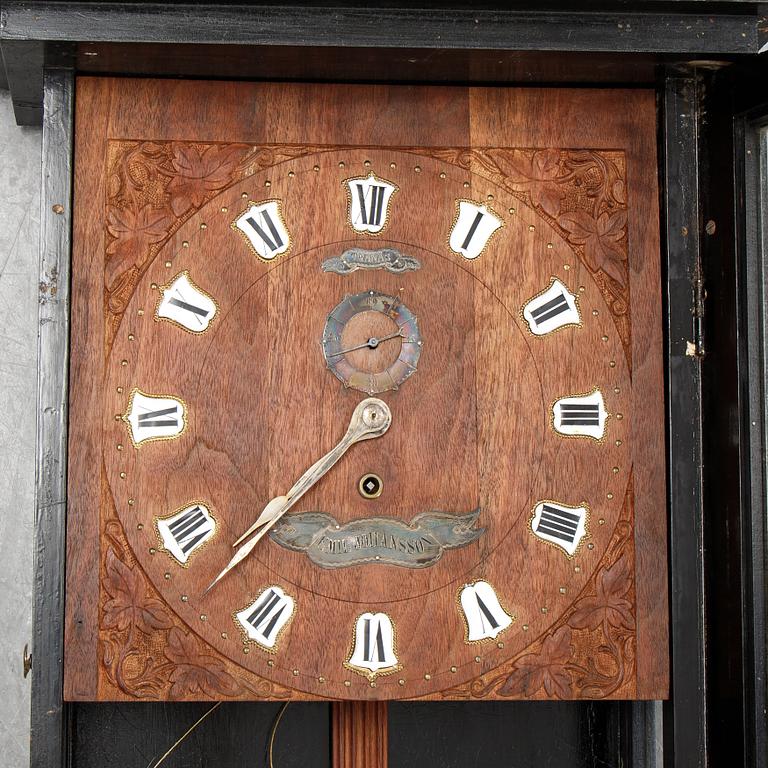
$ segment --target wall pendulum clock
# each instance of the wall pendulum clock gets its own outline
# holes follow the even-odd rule
[[[443,698],[659,698],[666,694],[666,604],[660,307],[652,93],[226,85],[85,79],[78,85],[71,414],[66,689],[72,699]]]

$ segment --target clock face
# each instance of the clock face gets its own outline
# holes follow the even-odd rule
[[[214,196],[168,240],[136,287],[117,332],[107,365],[106,478],[131,550],[156,591],[196,635],[241,667],[309,695],[356,698],[418,697],[458,686],[513,657],[547,632],[552,632],[594,574],[625,518],[632,480],[627,434],[633,419],[628,357],[604,291],[559,233],[504,188],[438,158],[403,151],[347,149],[313,153],[255,173]],[[391,420],[387,429],[350,443],[279,515],[251,552],[206,592],[237,550],[232,546],[276,496],[287,499],[294,484],[351,431],[361,402],[367,399]]]

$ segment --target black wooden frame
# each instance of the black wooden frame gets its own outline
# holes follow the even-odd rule
[[[113,3],[8,3],[0,10],[0,47],[19,123],[43,122],[43,153],[35,584],[36,590],[32,720],[32,766],[67,766],[67,708],[61,701],[66,489],[66,435],[72,127],[74,73],[110,72],[155,75],[423,81],[655,84],[659,95],[659,134],[666,311],[672,694],[670,702],[621,704],[624,764],[704,766],[728,758],[729,764],[766,765],[765,682],[766,425],[764,380],[767,374],[765,288],[768,236],[758,222],[768,201],[757,192],[768,141],[759,146],[759,130],[768,111],[751,85],[762,83],[766,70],[758,54],[768,34],[760,5],[750,2],[719,3],[710,13],[705,3],[644,3],[642,12],[606,11],[581,15],[577,26],[564,11],[444,10],[437,23],[434,12],[390,8],[373,18],[370,9],[256,8],[244,32],[240,6],[131,6]],[[721,726],[728,728],[727,747],[713,735]],[[77,25],[69,20],[76,5]]]

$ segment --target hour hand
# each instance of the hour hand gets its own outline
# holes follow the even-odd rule
[[[288,509],[289,509],[334,466],[349,448],[357,442],[378,437],[386,433],[391,423],[392,416],[389,407],[379,398],[367,398],[358,404],[353,412],[348,429],[338,444],[311,466],[303,474],[284,496],[277,496],[267,504],[258,518],[233,546],[237,546],[258,529],[260,529],[252,539],[241,546],[227,566],[208,587],[203,594],[207,593],[217,582],[248,555],[255,545]]]

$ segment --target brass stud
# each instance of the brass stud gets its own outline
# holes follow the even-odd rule
[[[270,658],[267,662],[267,664],[269,667],[273,667],[274,665],[274,661],[271,659]]]
[[[321,683],[325,683],[326,680],[325,679],[323,676],[319,676],[321,677],[318,677],[318,682]]]
[[[569,264],[565,264],[564,263],[563,268],[565,271],[569,271],[571,267],[570,266]]]
[[[524,631],[528,631],[529,627],[529,625],[527,624],[523,624],[522,626],[522,630]]]
[[[562,586],[559,589],[560,594],[566,594],[567,590],[566,591],[566,587]]]
[[[365,160],[363,164],[364,164],[365,167],[370,167],[371,165],[371,161],[369,160]]]
[[[424,675],[424,679],[427,680],[431,680],[431,676],[429,673],[425,673]]]
[[[609,360],[609,365],[612,369],[613,368],[616,366],[616,362],[612,360],[610,362]]]
[[[121,444],[117,444],[116,448],[118,451],[122,451],[124,446]]]
[[[493,194],[489,194],[488,193],[487,198],[489,201],[493,201],[494,200],[494,196]]]
[[[207,229],[207,224],[205,223],[201,223],[200,225],[200,229],[204,229],[203,230]]]
[[[444,179],[446,178],[446,173],[444,172],[440,172],[439,177],[439,178]]]
[[[414,170],[415,173],[420,173],[421,171],[421,167],[417,165],[418,166],[415,166],[413,170]]]
[[[291,170],[288,173],[289,178],[294,178],[295,176],[295,172]]]
[[[391,169],[395,169],[397,166],[395,162],[390,162],[389,166]]]
[[[135,500],[131,498],[128,499],[128,504],[129,506],[133,506],[135,504]]]
[[[594,549],[594,543],[590,543],[586,546],[591,550]]]
[[[532,224],[531,223],[528,227],[528,230],[531,232],[535,231],[535,226]]]
[[[344,683],[345,687],[349,687],[351,686],[351,682],[349,680],[345,680]]]
[[[604,518],[600,518],[598,521],[599,525],[603,525],[605,524],[605,520]]]
[[[621,413],[617,413],[616,416],[617,420],[622,420],[623,418],[623,414]]]
[[[130,333],[128,335],[128,340],[133,341],[135,338],[134,334]]]
[[[164,577],[166,580],[170,580],[171,576],[172,575],[168,572],[167,571],[164,575]]]
[[[612,472],[615,474],[618,474],[619,470],[619,467],[616,466],[612,468]]]
[[[189,241],[185,240],[183,241],[182,242],[182,247],[185,248],[189,248]]]
[[[547,243],[546,247],[548,248],[546,249],[553,249],[553,243],[549,242],[551,243]]]
[[[221,212],[225,213],[228,212],[228,207],[226,206],[222,206],[221,208]]]
[[[503,641],[499,641],[498,643],[497,641],[497,646],[499,649],[503,649],[504,647],[504,643]]]
[[[207,620],[207,615],[203,614],[200,615],[200,620],[204,622]]]
[[[248,197],[248,193],[246,192],[241,193],[241,199],[247,199]],[[290,171],[289,176],[293,174]]]
[[[578,290],[582,293],[585,292],[586,289],[585,286],[579,286]]]
[[[293,676],[298,676],[299,674],[299,670],[297,669],[293,669],[292,672]]]
[[[125,472],[124,471],[119,473],[121,474],[119,475],[121,479],[125,479],[127,476]]]
[[[121,359],[121,366],[125,367],[126,366],[128,365],[128,361],[127,359],[123,359],[122,361]]]
[[[615,444],[618,448],[619,447],[622,445],[622,441],[619,439],[618,438],[615,442]]]
[[[144,314],[144,310],[142,309],[138,309],[137,313],[139,316],[143,316]]]
[[[249,654],[250,652],[250,648],[246,645],[244,646],[243,647],[243,653],[245,654]]]
[[[137,530],[143,530],[144,527],[142,523],[138,523],[137,526]]]
[[[609,339],[610,338],[606,335],[603,335],[601,338],[603,342],[607,342]]]
[[[117,421],[121,421],[122,419],[122,415],[120,414],[116,414],[115,416],[115,420]]]
[[[546,606],[542,606],[541,608],[541,612],[542,614],[546,614],[548,613],[548,609]]]
[[[574,565],[574,572],[579,573],[581,572],[581,570],[580,566],[576,565],[575,567]]]
[[[597,309],[593,309],[592,311],[592,315],[594,316],[598,316],[599,315],[599,311]]]
[[[228,640],[228,636],[227,632],[222,632],[221,634],[221,638],[226,640],[227,638]]]
[[[149,548],[149,554],[153,555],[156,553],[156,549],[154,547],[150,547],[152,548]]]
[[[181,601],[184,602],[188,602],[188,596],[186,595],[182,595],[181,597]]]
[[[479,656],[475,656],[474,660],[476,663],[480,663],[481,661],[481,657]]]
[[[401,679],[398,680],[398,684],[401,686],[404,686],[405,684],[405,680],[401,678]]]
[[[118,394],[122,394],[123,390],[123,388],[122,386],[118,386],[116,391],[117,391]]]
[[[343,168],[345,167],[345,163],[344,161],[340,161],[338,164],[339,168]]]
[[[510,207],[508,210],[509,213],[513,215],[516,213],[516,209],[514,207]]]
[[[607,492],[606,498],[610,500],[614,498],[614,494],[609,492],[608,494]]]
[[[466,181],[462,183],[464,188],[469,188],[470,186],[470,182]]]
[[[265,183],[265,187],[269,188],[270,186],[271,188],[271,182],[270,180],[266,180]]]
[[[158,284],[154,282],[153,281],[150,285],[151,289],[156,290],[158,289]]]
[[[314,173],[315,172],[319,172],[320,171],[320,167],[319,165],[315,165],[313,168]]]
[[[456,673],[457,671],[457,667],[455,666],[451,666],[450,668],[450,672],[452,673]]]
[[[376,682],[374,681],[370,681],[370,686],[371,688],[375,688],[376,686]]]

